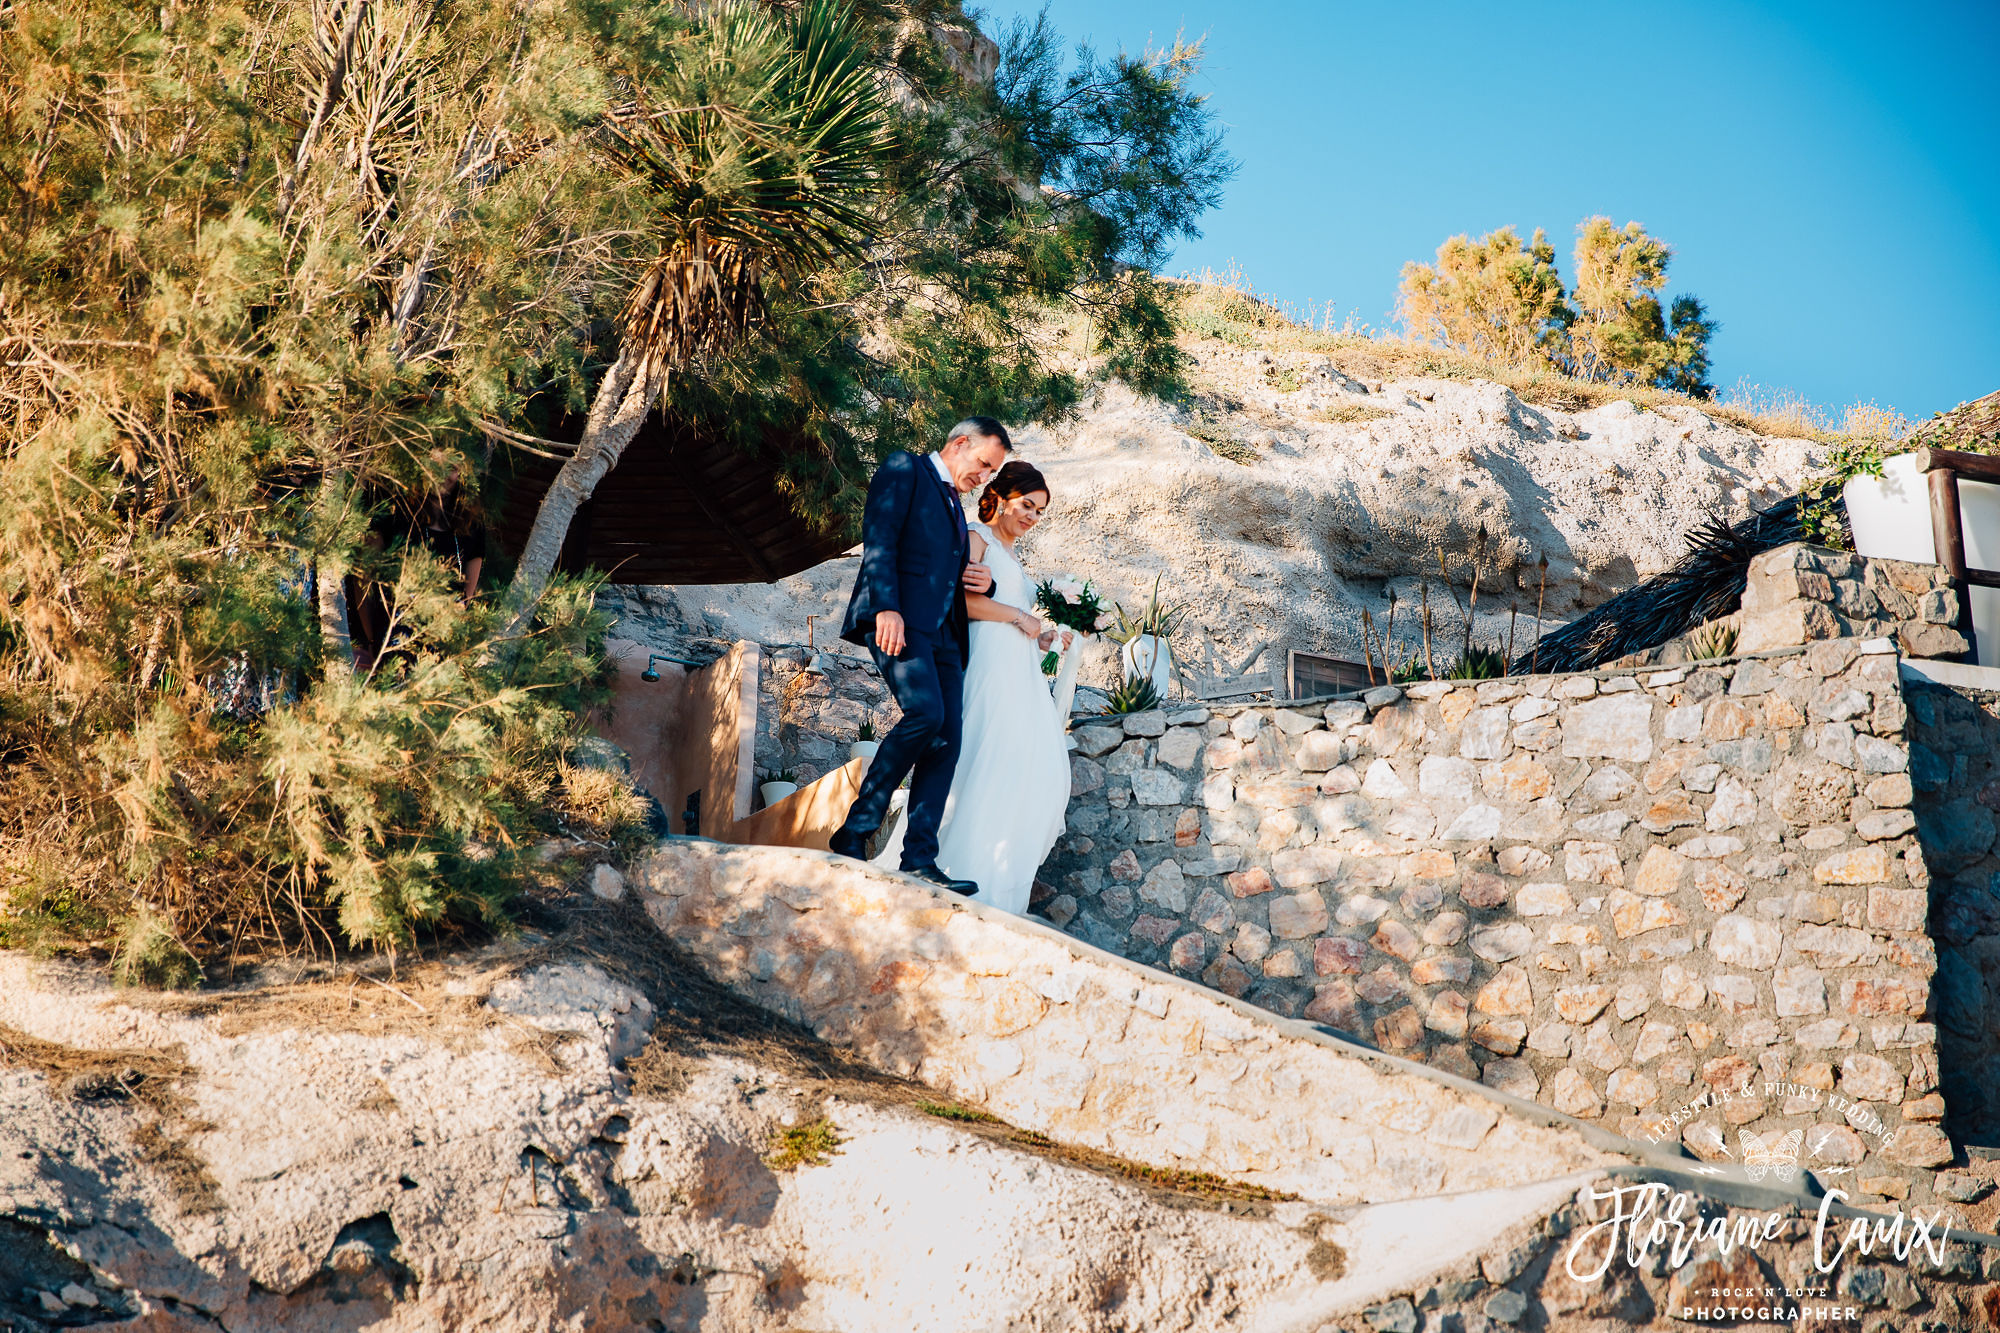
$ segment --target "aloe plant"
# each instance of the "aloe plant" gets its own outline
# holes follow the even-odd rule
[[[1725,620],[1709,621],[1691,632],[1688,639],[1689,655],[1697,661],[1731,656],[1735,651],[1739,638],[1738,630]]]
[[[1147,711],[1159,706],[1161,701],[1157,689],[1148,677],[1136,676],[1126,680],[1109,694],[1105,714],[1121,714]]]

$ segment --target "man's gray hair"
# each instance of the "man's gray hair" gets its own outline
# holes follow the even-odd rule
[[[997,420],[989,416],[972,416],[963,420],[953,427],[948,434],[946,443],[964,437],[994,437],[999,439],[1005,451],[1012,452],[1013,446],[1005,427]]]

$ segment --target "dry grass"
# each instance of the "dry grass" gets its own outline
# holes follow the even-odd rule
[[[628,839],[646,828],[650,812],[647,803],[627,776],[603,768],[576,766],[561,762],[559,769],[563,794],[562,809],[569,823],[594,837],[616,844],[622,838]]]
[[[187,1136],[213,1127],[188,1117],[186,1100],[176,1087],[194,1073],[177,1047],[157,1051],[141,1048],[84,1049],[45,1040],[0,1023],[0,1066],[29,1070],[43,1075],[54,1095],[76,1102],[132,1104],[150,1113],[131,1132],[138,1158],[160,1175],[183,1212],[206,1213],[220,1210],[217,1184],[204,1161],[187,1145]]]
[[[1871,403],[1855,405],[1837,414],[1809,403],[1795,394],[1743,384],[1711,401],[1642,386],[1617,386],[1575,379],[1541,366],[1520,367],[1474,360],[1435,346],[1387,334],[1349,320],[1336,328],[1329,307],[1298,310],[1256,292],[1238,269],[1222,273],[1206,271],[1173,281],[1180,291],[1176,312],[1186,338],[1215,340],[1274,353],[1324,356],[1345,374],[1358,379],[1432,377],[1457,380],[1485,379],[1506,385],[1525,402],[1565,411],[1584,410],[1624,399],[1643,409],[1685,407],[1760,435],[1805,438],[1828,444],[1844,438],[1883,440],[1900,438],[1910,425],[1897,414]]]
[[[1330,424],[1359,424],[1393,415],[1385,410],[1361,404],[1345,404],[1334,408],[1317,410],[1309,413],[1309,419]]]
[[[1188,434],[1206,443],[1218,456],[1243,465],[1255,464],[1263,457],[1255,448],[1237,439],[1233,431],[1218,420],[1209,406],[1205,405],[1199,408],[1186,428]]]

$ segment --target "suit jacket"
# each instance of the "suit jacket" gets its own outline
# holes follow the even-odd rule
[[[931,458],[899,450],[883,462],[871,479],[863,520],[863,549],[861,565],[841,629],[842,639],[866,646],[878,611],[898,611],[912,633],[932,637],[948,631],[957,641],[962,657],[969,656],[969,626],[961,577],[969,558],[969,541],[959,497],[942,478]]]

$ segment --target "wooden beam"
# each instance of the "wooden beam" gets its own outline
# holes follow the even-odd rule
[[[1938,563],[1945,571],[1957,596],[1959,609],[1956,627],[1969,645],[1963,660],[1977,664],[1976,641],[1970,606],[1968,571],[1965,562],[1957,471],[1949,463],[1930,469],[1921,458],[1918,466],[1927,472],[1935,551]],[[1925,454],[1949,452],[1926,450]]]
[[[1918,472],[1934,474],[1946,469],[1976,481],[2000,484],[2000,457],[1943,449],[1925,448],[1916,451]]]

